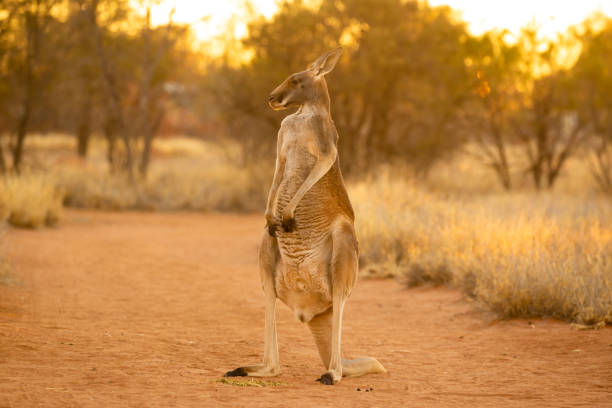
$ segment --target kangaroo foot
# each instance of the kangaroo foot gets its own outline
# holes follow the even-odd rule
[[[224,377],[241,377],[248,376],[248,374],[245,368],[246,367],[239,367],[235,369],[227,372],[224,375]]]
[[[328,385],[332,385],[336,384],[341,381],[341,376],[339,375],[334,371],[330,371],[326,373],[324,373],[319,379],[315,380],[323,384]]]
[[[281,371],[277,368],[273,368],[265,365],[257,365],[253,366],[239,367],[233,370],[229,371],[224,374],[224,377],[243,377],[247,376],[258,377],[270,377],[278,375]]]

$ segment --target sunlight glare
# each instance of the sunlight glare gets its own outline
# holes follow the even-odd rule
[[[246,24],[249,14],[245,0],[202,1],[184,0],[166,0],[152,9],[152,20],[154,25],[166,24],[171,10],[175,7],[174,22],[190,24],[197,39],[201,41],[209,40],[225,31],[227,23],[235,17],[237,23],[233,34],[237,37],[244,37],[247,33]],[[269,18],[277,11],[276,0],[253,0],[251,3],[255,13]]]
[[[550,39],[554,39],[558,33],[564,32],[569,27],[580,23],[592,13],[600,11],[607,15],[612,17],[612,1],[606,0],[515,0],[511,1],[505,0],[490,1],[476,0],[428,0],[429,4],[433,6],[448,5],[458,11],[462,17],[468,24],[468,28],[473,34],[478,35],[495,28],[508,30],[515,36],[520,32],[520,28],[535,23],[539,30],[542,37]]]
[[[560,33],[566,31],[569,26],[578,24],[593,13],[598,11],[612,17],[612,0],[515,0],[511,1],[501,0],[494,1],[472,0],[423,0],[434,6],[448,5],[457,11],[460,16],[468,23],[468,29],[474,34],[479,35],[491,29],[506,29],[511,33],[506,37],[510,41],[516,37],[522,27],[535,24],[543,38],[553,39]],[[198,41],[208,41],[224,33],[229,22],[233,23],[233,33],[238,39],[247,35],[247,21],[255,14],[270,18],[277,11],[279,0],[234,0],[212,1],[172,0],[162,0],[152,11],[153,25],[166,24],[171,10],[175,7],[174,22],[190,24]],[[248,10],[250,2],[253,10]]]

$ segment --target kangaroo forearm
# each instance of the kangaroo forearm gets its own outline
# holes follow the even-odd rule
[[[271,188],[270,189],[267,202],[266,211],[267,213],[272,212],[273,208],[276,203],[277,198],[278,194],[278,190],[282,180],[282,175],[284,171],[284,161],[281,161],[277,166],[274,176]]]
[[[278,185],[276,185],[270,190],[267,202],[266,209],[266,213],[270,213],[273,212],[274,207],[276,203],[278,194]]]
[[[276,176],[274,181],[269,193],[266,208],[266,212],[268,213],[272,212],[276,202],[278,190],[280,183],[280,177],[278,177],[278,181]]]
[[[313,185],[323,177],[330,169],[336,159],[336,153],[335,151],[319,159],[306,179],[299,188],[287,206],[287,210],[293,212],[303,197]]]

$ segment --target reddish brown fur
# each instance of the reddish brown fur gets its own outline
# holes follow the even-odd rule
[[[275,301],[277,297],[290,307],[300,321],[308,323],[327,371],[318,380],[325,384],[334,384],[340,381],[342,376],[353,376],[386,371],[376,359],[368,357],[354,360],[342,360],[340,348],[342,315],[344,304],[356,282],[358,269],[358,247],[353,225],[354,215],[340,170],[336,144],[339,137],[330,115],[330,101],[324,76],[333,69],[341,53],[341,49],[336,49],[322,56],[305,71],[290,76],[270,94],[269,103],[274,110],[297,106],[298,111],[284,119],[278,134],[276,169],[266,208],[266,228],[260,250],[260,267],[262,284],[266,297],[266,316],[264,361],[262,365],[241,367],[225,374],[229,376],[274,376],[280,372],[275,321]]]

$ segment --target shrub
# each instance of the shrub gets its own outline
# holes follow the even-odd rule
[[[117,210],[135,209],[168,211],[183,210],[214,211],[264,211],[266,192],[269,182],[267,173],[257,168],[241,168],[225,165],[195,167],[167,165],[159,168],[154,168],[146,180],[137,180],[131,184],[123,174],[110,174],[105,170],[92,167],[63,167],[56,173],[59,184],[65,193],[65,204],[72,207]]]
[[[612,323],[612,207],[605,198],[594,196],[585,197],[556,194],[539,195],[531,193],[467,196],[432,193],[417,184],[399,181],[384,177],[354,185],[351,192],[357,215],[356,227],[360,243],[362,269],[366,276],[394,276],[412,286],[425,283],[444,284],[460,288],[466,293],[505,317],[532,316],[552,316],[590,325],[602,321]]]
[[[61,217],[63,196],[52,178],[39,174],[26,174],[19,176],[12,175],[4,177],[0,182],[0,199],[2,211],[9,223],[17,227],[36,228],[45,225],[49,226],[55,225]]]

